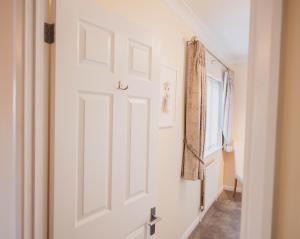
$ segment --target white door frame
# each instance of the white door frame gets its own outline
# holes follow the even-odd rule
[[[18,239],[22,237],[23,215],[23,160],[24,148],[23,114],[24,110],[23,99],[24,95],[23,88],[24,90],[23,45],[24,40],[23,35],[24,31],[23,24],[23,19],[24,15],[23,8],[23,2],[20,0],[10,0],[6,1],[2,1],[0,13],[1,21],[1,38],[0,47],[1,51],[0,74],[0,99],[1,103],[0,120],[1,127],[0,132],[0,208],[0,238]]]
[[[242,222],[241,238],[246,239],[264,239],[271,238],[272,226],[273,200],[273,195],[276,154],[276,138],[277,114],[279,83],[280,57],[281,34],[282,14],[282,0],[251,0],[250,46],[249,51],[247,94],[246,131],[245,154],[245,179],[243,195]]]
[[[25,14],[23,22],[24,22],[24,76],[25,80],[24,87],[24,178],[24,199],[23,206],[24,204],[23,221],[24,239],[46,239],[48,232],[48,162],[49,147],[48,136],[49,87],[49,58],[50,46],[44,43],[44,23],[49,20],[48,8],[49,0],[25,0],[23,5]]]
[[[242,226],[241,239],[264,239],[271,238],[275,157],[276,142],[277,104],[278,95],[281,27],[282,0],[251,0],[251,22],[250,41],[248,93],[246,135],[246,164],[242,217]],[[24,146],[25,157],[24,166],[24,220],[25,239],[47,239],[47,197],[48,157],[41,152],[48,152],[48,111],[44,107],[48,108],[49,80],[48,58],[49,48],[43,42],[43,22],[48,19],[48,1],[25,0],[25,43],[26,48],[25,55],[25,82],[24,86],[25,100],[24,106],[25,116],[25,132],[24,138],[27,142]],[[166,0],[170,3],[176,1]],[[34,118],[33,124],[29,123]]]

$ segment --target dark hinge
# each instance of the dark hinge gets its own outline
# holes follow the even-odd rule
[[[54,43],[55,37],[55,24],[44,23],[44,41],[49,44],[50,44]]]

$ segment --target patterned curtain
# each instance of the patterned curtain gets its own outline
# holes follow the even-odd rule
[[[204,153],[205,140],[206,118],[206,77],[205,54],[205,47],[198,41],[195,40],[188,42],[187,47],[186,78],[186,87],[185,110],[185,121],[184,146],[182,168],[182,177],[187,180],[201,180],[201,207],[203,210],[204,204],[204,181],[205,177],[204,173],[205,167],[203,159]]]
[[[185,120],[184,143],[182,166],[182,177],[187,180],[201,180],[200,197],[200,209],[204,211],[205,197],[204,199],[205,182],[204,184],[205,176],[205,164],[203,160],[204,154],[205,139],[206,119],[206,78],[205,55],[205,48],[198,40],[188,41],[187,48],[186,78],[186,87],[185,110]]]

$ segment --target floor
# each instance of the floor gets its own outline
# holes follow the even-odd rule
[[[239,239],[240,228],[241,212],[241,194],[237,193],[235,198],[233,198],[232,193],[228,191],[224,191],[220,196],[217,201],[213,204],[204,217],[190,236],[189,239]]]

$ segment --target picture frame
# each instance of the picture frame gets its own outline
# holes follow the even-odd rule
[[[160,97],[159,112],[160,110],[159,119],[159,127],[162,128],[166,128],[174,126],[175,121],[176,107],[176,96],[177,74],[177,69],[174,67],[167,65],[162,64],[160,68]]]

